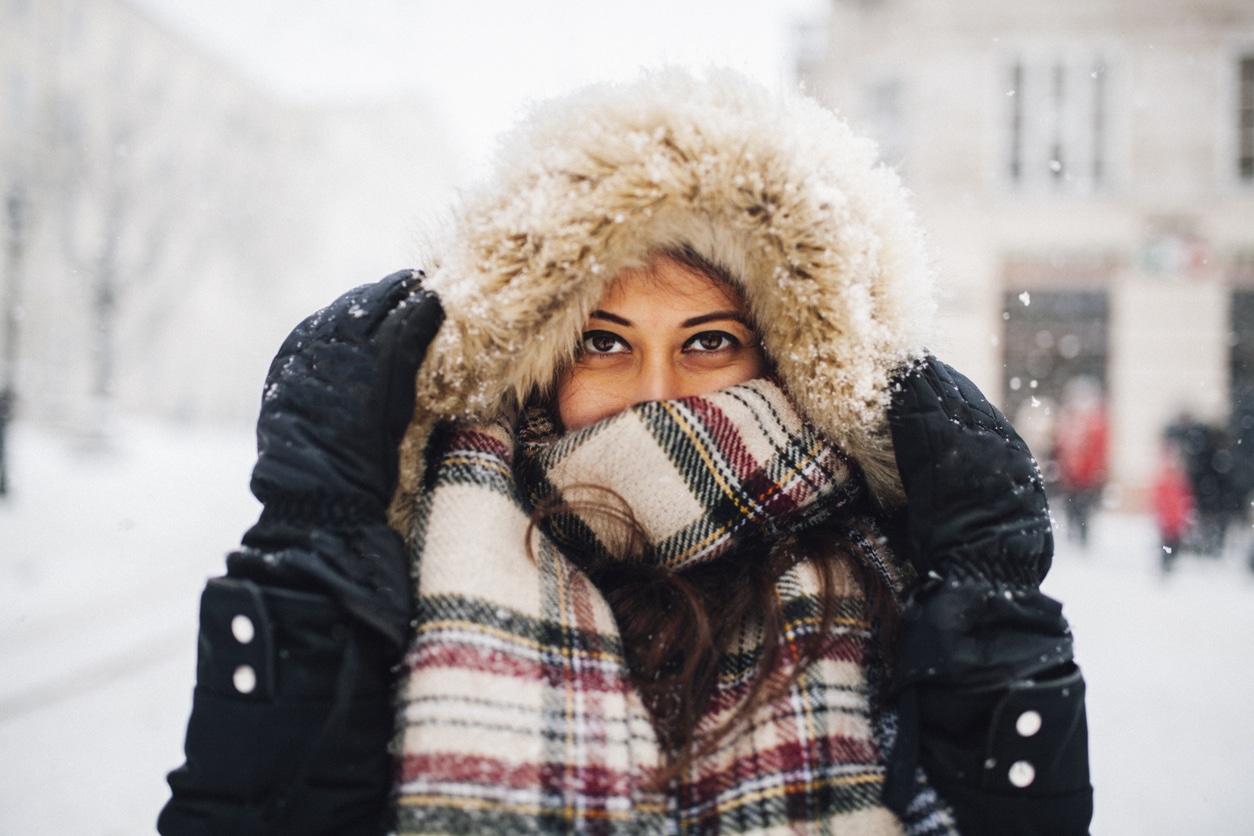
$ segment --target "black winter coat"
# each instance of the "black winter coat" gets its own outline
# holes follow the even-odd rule
[[[172,797],[161,814],[157,829],[165,836],[245,834],[379,834],[386,833],[394,769],[388,746],[393,734],[392,677],[386,651],[374,636],[354,626],[339,605],[326,596],[220,577],[209,582],[202,596],[197,681],[186,743],[187,762],[169,775]],[[930,728],[921,739],[922,766],[944,800],[953,808],[963,834],[1070,836],[1086,833],[1092,810],[1088,771],[1083,678],[1074,667],[1044,681],[1022,681],[1002,690],[954,699],[949,726]],[[242,643],[241,618],[252,624],[252,640]],[[1066,731],[1038,735],[1038,728]]]

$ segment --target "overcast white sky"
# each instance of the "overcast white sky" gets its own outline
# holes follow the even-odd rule
[[[481,164],[494,138],[514,120],[528,99],[549,97],[590,81],[633,77],[641,67],[670,63],[699,68],[713,64],[733,67],[772,86],[792,84],[791,34],[797,21],[822,19],[826,0],[441,0],[131,0],[162,21],[187,34],[288,102],[339,102],[416,95],[427,99],[445,121],[450,137],[473,168]]]

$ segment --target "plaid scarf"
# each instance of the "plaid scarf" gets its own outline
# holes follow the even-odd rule
[[[829,519],[861,495],[861,481],[851,478],[848,459],[796,414],[776,384],[762,379],[707,397],[643,403],[579,431],[558,437],[547,408],[529,409],[520,428],[516,470],[532,507],[561,509],[543,517],[543,530],[561,549],[623,559],[645,557],[673,570],[721,556],[739,538],[769,543]],[[629,518],[646,538],[642,554],[631,554],[630,532],[621,524]]]
[[[883,677],[876,625],[869,621],[858,581],[846,570],[837,580],[845,591],[814,663],[662,792],[651,787],[663,757],[647,711],[632,684],[613,616],[592,582],[564,556],[575,548],[680,567],[715,559],[741,542],[767,543],[811,525],[839,526],[846,551],[899,592],[904,581],[872,518],[853,514],[863,487],[849,460],[800,419],[776,383],[761,379],[698,398],[641,404],[578,432],[560,437],[541,411],[527,414],[517,434],[502,426],[448,429],[432,440],[430,487],[423,496],[413,546],[420,558],[417,631],[405,663],[397,807],[400,833],[771,833],[952,834],[951,820],[922,780],[907,821],[901,821],[880,803],[885,757],[894,736],[894,720],[874,699]],[[719,679],[697,733],[717,729],[732,716],[751,688],[762,649],[757,631],[748,625],[720,660]],[[815,633],[821,609],[818,578],[810,564],[801,561],[776,581],[785,619],[783,665],[796,664],[798,644]],[[631,554],[621,521],[628,514],[648,536],[644,551]],[[563,503],[533,534],[531,555],[525,545],[533,508]]]

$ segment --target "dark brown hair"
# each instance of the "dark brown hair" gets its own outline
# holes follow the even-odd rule
[[[699,254],[689,244],[659,250],[657,254],[665,257],[695,272],[704,276],[717,284],[725,286],[731,289],[739,296],[743,296],[740,284],[736,281],[731,270],[721,264],[709,260]]]
[[[613,502],[583,502],[553,506],[535,511],[526,537],[529,556],[534,531],[546,518],[575,511],[583,516],[603,514],[622,525],[628,558],[564,552],[600,590],[616,620],[631,678],[649,713],[666,761],[653,782],[660,789],[717,746],[756,710],[784,693],[824,651],[841,603],[852,595],[843,579],[850,577],[859,589],[864,617],[880,627],[881,654],[891,646],[897,615],[895,600],[884,578],[859,559],[847,536],[849,520],[834,521],[769,544],[751,539],[740,540],[727,555],[675,571],[649,560],[646,534],[622,500],[606,488],[598,489],[615,497]],[[761,649],[748,694],[725,723],[700,737],[696,729],[715,693],[721,659],[749,623],[759,632]],[[803,560],[812,564],[819,586],[814,630],[796,642],[784,641],[785,613],[775,585],[780,576]]]

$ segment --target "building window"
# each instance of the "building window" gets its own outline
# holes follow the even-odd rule
[[[1247,183],[1254,182],[1254,56],[1244,56],[1239,60],[1238,77],[1237,152],[1237,168],[1240,181]]]
[[[1006,79],[1006,143],[1005,170],[1008,181],[1015,187],[1060,192],[1088,192],[1106,187],[1110,178],[1110,88],[1108,63],[1101,55],[1066,53],[1017,58],[1010,65]]]

